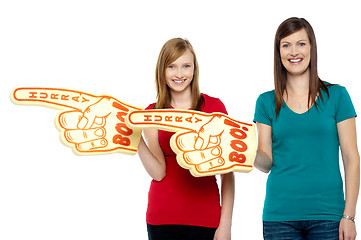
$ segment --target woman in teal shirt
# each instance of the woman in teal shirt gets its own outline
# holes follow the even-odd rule
[[[350,96],[344,87],[330,84],[321,80],[318,76],[317,69],[317,51],[315,35],[311,26],[304,18],[291,18],[284,21],[279,27],[276,33],[275,40],[274,73],[275,89],[260,95],[257,101],[254,119],[257,125],[258,135],[258,151],[255,166],[262,171],[270,173],[268,177],[263,215],[264,239],[320,239],[355,239],[356,231],[354,220],[360,177],[359,156],[357,148],[355,119],[356,115]],[[343,193],[343,184],[339,166],[339,147],[341,151],[345,172],[345,197]]]

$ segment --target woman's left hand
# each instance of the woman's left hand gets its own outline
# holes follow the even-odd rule
[[[340,222],[339,231],[339,240],[355,240],[356,238],[356,227],[354,222],[350,220],[342,218]]]

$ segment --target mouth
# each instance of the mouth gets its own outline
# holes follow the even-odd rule
[[[172,79],[172,81],[178,84],[180,84],[186,81],[186,79]]]
[[[304,60],[301,58],[292,58],[288,60],[289,62],[294,63],[298,63]]]

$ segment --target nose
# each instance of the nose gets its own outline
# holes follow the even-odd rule
[[[290,54],[293,56],[297,56],[298,54],[298,50],[297,46],[293,46],[292,45]]]
[[[182,68],[178,68],[177,72],[176,73],[176,77],[178,78],[182,78],[184,76],[183,71],[183,69]]]

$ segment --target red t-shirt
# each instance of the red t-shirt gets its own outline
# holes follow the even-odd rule
[[[166,166],[166,175],[163,180],[159,182],[152,180],[148,196],[148,206],[146,218],[147,223],[153,225],[163,225],[167,224],[188,225],[217,228],[219,224],[221,211],[219,191],[215,176],[201,177],[193,177],[188,170],[184,169],[178,165],[175,154],[170,147],[170,138],[175,133],[159,130],[159,143],[165,156]],[[210,113],[215,112],[227,113],[225,106],[218,98],[214,98],[202,93],[204,100],[204,104],[202,108],[202,112]],[[153,109],[154,104],[150,104],[146,109]]]

